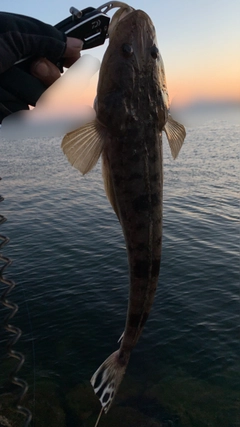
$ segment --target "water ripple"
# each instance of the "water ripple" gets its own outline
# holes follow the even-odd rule
[[[39,370],[43,368],[72,379],[78,371],[78,377],[88,378],[99,362],[117,347],[117,341],[124,328],[128,296],[128,268],[124,241],[120,225],[105,196],[102,182],[100,162],[90,175],[83,177],[68,164],[60,149],[60,139],[25,140],[18,144],[1,141],[0,171],[2,176],[1,191],[6,200],[1,205],[2,213],[9,219],[2,227],[2,232],[12,238],[4,253],[14,260],[10,273],[18,284],[14,296],[20,307],[18,318],[19,326],[26,332],[22,341],[31,354],[30,342],[34,338],[36,353],[36,363]],[[159,283],[153,308],[142,337],[134,353],[137,366],[141,366],[143,355],[149,353],[148,362],[149,370],[153,363],[160,368],[167,360],[172,367],[181,367],[196,376],[213,379],[219,377],[224,370],[231,369],[237,371],[240,350],[238,338],[240,265],[239,254],[239,202],[238,129],[213,124],[205,128],[190,129],[185,143],[178,159],[174,163],[170,157],[167,145],[164,140],[164,210],[162,263]]]

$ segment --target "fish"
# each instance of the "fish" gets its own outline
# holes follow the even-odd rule
[[[130,281],[128,307],[124,332],[120,339],[119,348],[106,359],[93,375],[90,381],[105,413],[110,409],[129,363],[130,356],[140,337],[151,310],[159,278],[162,245],[163,177],[162,131],[166,133],[173,159],[176,158],[183,144],[186,134],[185,128],[171,117],[164,66],[157,44],[155,27],[151,19],[144,11],[131,8],[128,13],[118,14],[110,33],[109,44],[104,54],[100,69],[95,104],[96,116],[94,120],[65,135],[62,142],[62,149],[71,164],[83,174],[88,173],[96,164],[101,155],[102,161],[102,173],[105,191],[121,225],[125,240],[128,259]]]

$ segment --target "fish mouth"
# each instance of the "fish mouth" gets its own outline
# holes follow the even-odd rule
[[[149,20],[150,19],[148,14],[142,10],[138,9],[132,9],[129,13],[124,16],[121,20],[124,19],[136,19],[140,22],[141,20],[145,19]]]
[[[149,29],[149,27],[153,28],[155,33],[155,31],[154,26],[151,19],[147,13],[139,9],[135,10],[132,10],[127,13],[120,18],[118,22],[118,25],[125,26],[130,26],[129,29],[132,29],[133,26],[137,27],[138,31],[140,30],[144,32],[145,32],[146,29]]]

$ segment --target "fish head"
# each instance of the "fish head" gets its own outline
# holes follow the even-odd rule
[[[149,16],[144,12],[140,10],[133,10],[117,21],[112,30],[110,36],[109,45],[104,55],[100,71],[97,93],[97,115],[98,119],[101,123],[109,128],[121,130],[125,131],[127,126],[142,120],[148,116],[150,121],[158,125],[160,132],[167,121],[168,107],[168,98],[164,68],[162,59],[157,45],[156,32],[153,24]]]

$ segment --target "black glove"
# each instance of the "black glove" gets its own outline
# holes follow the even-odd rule
[[[31,61],[42,56],[51,62],[56,63],[63,56],[66,48],[66,35],[52,26],[32,18],[16,14],[1,12],[0,15],[0,123],[8,115],[19,110],[28,109],[29,104],[34,106],[38,98],[46,88],[42,82],[21,68],[21,64],[18,66],[13,66],[16,62],[27,56],[31,56]],[[34,83],[34,93],[30,89]]]

